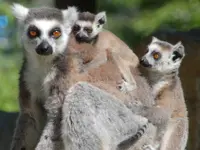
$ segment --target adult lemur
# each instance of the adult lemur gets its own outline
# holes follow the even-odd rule
[[[174,45],[171,44],[165,41],[162,41],[154,37],[153,36],[152,42],[148,45],[148,49],[147,53],[143,56],[141,60],[141,64],[148,69],[149,73],[150,83],[152,85],[153,93],[155,97],[156,102],[155,107],[149,108],[148,107],[148,111],[144,111],[146,117],[155,125],[159,127],[159,128],[156,140],[158,145],[154,144],[154,148],[159,147],[160,150],[184,150],[186,146],[188,137],[188,123],[187,110],[183,92],[181,83],[180,79],[178,75],[179,71],[179,68],[184,57],[185,56],[184,47],[180,42]],[[164,116],[169,118],[166,124],[162,124],[163,116],[158,113],[157,110],[162,110],[166,115]],[[167,128],[164,127],[167,126]]]
[[[78,13],[74,6],[62,11],[54,8],[32,8],[30,9],[18,4],[14,4],[12,8],[22,30],[22,42],[24,49],[24,61],[20,72],[19,87],[19,94],[20,112],[11,147],[12,150],[16,150],[23,149],[30,150],[34,149],[39,150],[62,149],[61,131],[60,122],[63,121],[63,140],[65,143],[65,149],[80,150],[85,150],[86,145],[88,150],[102,149],[116,149],[117,145],[123,140],[135,135],[140,128],[147,124],[147,119],[133,114],[121,101],[125,101],[130,102],[130,108],[137,97],[140,100],[149,98],[148,104],[150,105],[154,102],[150,95],[151,91],[145,80],[136,73],[136,82],[139,82],[136,92],[142,96],[135,95],[135,97],[126,93],[120,92],[117,86],[117,81],[122,80],[121,72],[108,49],[106,55],[108,61],[96,68],[92,68],[86,72],[80,73],[78,69],[82,67],[84,61],[88,56],[83,54],[91,49],[85,49],[80,53],[73,49],[67,48],[71,29],[78,17]],[[112,94],[118,98],[112,98],[102,92],[103,97],[99,99],[95,98],[90,101],[85,100],[87,105],[85,104],[86,110],[80,110],[84,105],[76,105],[63,107],[63,102],[67,103],[70,102],[69,93],[68,89],[79,81],[86,81]],[[89,122],[84,119],[79,118],[79,114],[85,114],[84,117],[88,116],[85,111],[89,111],[92,117],[88,121],[91,121],[91,126],[87,126]],[[99,93],[103,90],[93,90],[90,88],[89,93],[82,94],[83,99],[93,93]],[[81,101],[76,92],[73,97],[78,98],[76,102]],[[99,100],[106,98],[107,96],[107,100],[103,102]],[[95,144],[98,144],[93,146],[93,140],[96,140]],[[102,114],[100,110],[105,110]],[[99,120],[96,120],[97,116],[99,116]],[[63,114],[60,112],[63,108]],[[78,138],[77,134],[82,136]]]

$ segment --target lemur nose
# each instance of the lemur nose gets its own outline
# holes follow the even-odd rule
[[[79,42],[85,42],[87,37],[77,34],[76,36],[76,40]]]
[[[149,64],[149,63],[147,59],[143,57],[140,59],[140,64],[145,67],[151,67],[153,65]]]
[[[44,41],[40,43],[36,49],[36,52],[40,55],[48,55],[52,54],[53,50],[51,45],[46,41]]]

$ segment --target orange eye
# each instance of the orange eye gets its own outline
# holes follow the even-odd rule
[[[36,37],[37,36],[37,32],[35,31],[30,31],[29,33],[32,37]]]
[[[158,53],[154,53],[156,54],[153,54],[154,59],[158,59],[160,57]]]
[[[59,38],[61,36],[61,32],[59,31],[54,31],[53,34],[54,39],[55,38]]]

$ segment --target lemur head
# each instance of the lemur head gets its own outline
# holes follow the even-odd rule
[[[20,31],[22,35],[22,43],[24,47],[27,54],[41,56],[54,56],[59,54],[63,52],[66,48],[68,42],[68,38],[70,34],[72,28],[75,22],[78,18],[78,13],[75,7],[68,7],[70,8],[64,10],[60,10],[55,8],[49,8],[45,7],[41,8],[27,8],[19,4],[13,4],[12,6],[12,10],[13,14],[16,18],[22,31]]]
[[[151,43],[148,45],[146,54],[142,57],[140,61],[141,65],[147,68],[151,71],[162,73],[170,73],[178,70],[183,59],[185,55],[184,47],[181,42],[176,43],[178,44],[173,45],[165,41],[162,41],[158,39],[155,37],[153,37]]]
[[[106,14],[103,10],[103,12],[100,12],[97,14],[96,15],[88,12],[85,12],[79,13],[79,17],[75,24],[73,28],[73,33],[77,41],[81,43],[82,42],[91,43],[97,36],[102,29],[107,20]]]

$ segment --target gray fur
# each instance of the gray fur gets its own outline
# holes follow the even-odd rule
[[[68,109],[62,108],[64,102],[69,102],[73,106],[75,126],[74,126],[68,130],[73,132],[73,127],[80,126],[80,133],[91,132],[95,134],[94,138],[88,141],[87,135],[81,134],[78,136],[82,136],[79,143],[83,142],[80,147],[83,149],[88,146],[84,142],[92,143],[95,140],[100,140],[99,145],[93,145],[93,149],[98,149],[100,145],[106,147],[109,146],[115,149],[118,144],[128,138],[128,136],[132,137],[147,121],[146,119],[135,115],[129,110],[118,100],[98,90],[91,90],[95,87],[88,87],[84,84],[88,90],[84,91],[86,94],[82,93],[83,88],[81,88],[79,98],[75,93],[73,102],[71,102],[72,95],[68,95],[67,91],[72,84],[73,80],[73,71],[70,65],[70,55],[68,55],[66,45],[67,47],[69,33],[71,29],[74,19],[73,15],[78,13],[73,8],[68,15],[68,10],[62,11],[65,19],[64,21],[68,21],[68,25],[60,23],[59,25],[64,29],[60,40],[53,40],[55,44],[54,52],[59,52],[55,55],[41,56],[35,53],[35,49],[37,45],[25,36],[27,38],[23,38],[23,42],[25,50],[24,61],[20,75],[20,92],[19,97],[21,113],[18,119],[17,125],[10,150],[26,149],[30,150],[34,149],[39,150],[64,149],[61,136],[61,132],[68,136],[67,131],[61,131],[61,120],[63,119],[62,115],[63,115],[67,118],[70,113]],[[90,117],[85,120],[78,117],[76,113],[83,109],[87,115],[89,110],[94,111],[99,111],[99,121],[97,121],[97,127],[100,127],[105,132],[101,132],[97,129],[91,128],[88,129],[88,124],[95,119],[96,115],[92,113],[92,121]],[[22,20],[28,16],[32,12],[27,13],[27,9],[22,7],[17,6],[18,8],[22,8],[25,10],[20,14],[16,15]],[[51,27],[51,20],[44,20],[41,25],[41,21],[39,24],[44,33],[47,34],[46,27],[42,25],[47,22]],[[102,143],[104,136],[108,136],[110,139],[110,143]],[[74,106],[74,101],[81,102],[77,104],[77,107]],[[69,136],[73,138],[77,136],[75,133]],[[97,17],[101,17],[105,13],[100,13]],[[81,95],[81,94],[88,98],[84,100]],[[137,93],[143,93],[146,89],[141,88],[142,92]],[[64,137],[63,141],[65,142],[69,140]],[[132,101],[137,100],[133,96],[131,100]],[[77,146],[73,140],[72,146]],[[107,90],[114,90],[108,86]],[[98,95],[95,93],[102,93],[103,96]],[[66,111],[64,114],[62,114],[62,109]],[[72,80],[67,80],[69,76]],[[34,12],[40,12],[39,9]],[[46,11],[44,15],[48,16]],[[75,120],[80,119],[77,123]],[[23,31],[27,31],[25,27]],[[133,101],[130,105],[134,105]],[[83,125],[79,124],[82,121]],[[85,108],[82,104],[87,106]],[[62,37],[64,35],[67,37]]]
[[[95,15],[89,12],[81,12],[83,13],[79,13],[79,18],[77,19],[81,20],[86,21],[94,22],[95,18]]]
[[[29,11],[28,15],[25,20],[25,23],[28,23],[35,19],[44,19],[44,18],[48,20],[52,20],[54,19],[60,22],[64,21],[63,20],[62,10],[61,12],[61,10],[54,8],[43,7],[39,8],[31,8]]]
[[[147,120],[144,118],[133,114],[123,103],[119,103],[119,100],[118,100],[109,94],[98,88],[87,83],[79,82],[69,89],[69,93],[66,97],[63,108],[63,119],[62,123],[63,137],[66,149],[67,150],[97,150],[104,149],[115,150],[118,143],[136,134],[141,127],[147,123]]]
[[[62,103],[64,99],[63,91],[59,89],[61,88],[60,84],[62,80],[57,81],[56,70],[51,66],[55,59],[66,51],[66,47],[71,29],[75,20],[78,15],[75,8],[70,8],[61,11],[57,9],[51,8],[37,8],[29,9],[22,6],[18,4],[13,4],[13,12],[17,13],[14,14],[22,26],[25,33],[22,39],[24,49],[24,59],[22,67],[20,72],[19,87],[19,92],[20,114],[17,123],[10,150],[18,150],[22,149],[31,150],[35,149],[36,145],[38,144],[37,149],[46,149],[53,148],[62,146],[60,138],[60,131],[61,111]],[[33,40],[28,38],[26,34],[26,29],[24,26],[24,19],[29,24],[32,19],[39,21],[46,19],[55,19],[59,22],[57,22],[61,28],[62,34],[59,39],[48,38],[52,42],[48,42],[55,45],[53,53],[57,53],[56,55],[54,54],[46,56],[42,56],[36,53],[37,44],[39,44],[40,40],[47,40],[47,38],[41,37]],[[49,31],[40,31],[44,34],[49,34]],[[57,20],[62,19],[62,23]],[[43,130],[45,134],[41,135]],[[66,72],[66,70],[62,70],[62,72]]]
[[[155,106],[150,108],[146,108],[143,115],[151,121],[157,128],[157,133],[153,147],[158,147],[162,150],[184,150],[186,145],[188,135],[188,128],[187,109],[184,98],[184,96],[180,79],[178,75],[180,66],[185,55],[184,47],[180,42],[175,45],[173,45],[165,41],[162,41],[154,37],[153,38],[151,43],[149,46],[149,50],[143,57],[144,62],[141,63],[148,68],[149,72],[149,76],[151,84],[155,98]],[[160,58],[156,59],[151,55],[155,52],[160,52]],[[181,122],[180,119],[186,120]],[[149,64],[148,67],[144,64]]]

